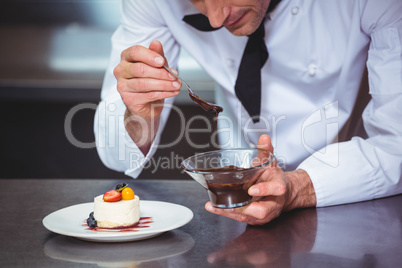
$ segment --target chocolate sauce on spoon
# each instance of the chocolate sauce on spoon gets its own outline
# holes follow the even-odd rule
[[[188,90],[189,95],[193,102],[194,102],[204,110],[213,114],[215,122],[217,122],[217,118],[219,114],[223,111],[222,107],[212,103],[206,101],[197,96],[191,89],[189,85],[180,77],[171,71],[168,67],[164,65],[163,67],[170,73],[180,80],[184,83]],[[216,129],[217,128],[215,124],[215,131]]]
[[[189,95],[192,100],[203,109],[208,112],[209,112],[213,113],[214,117],[215,121],[216,120],[219,114],[219,113],[223,111],[223,109],[222,107],[215,104],[213,104],[202,99],[189,90]]]

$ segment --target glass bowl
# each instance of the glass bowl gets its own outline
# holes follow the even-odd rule
[[[214,207],[223,208],[232,208],[244,206],[248,204],[252,201],[252,197],[248,193],[249,187],[254,184],[270,164],[274,162],[275,158],[272,153],[263,150],[255,149],[226,149],[197,154],[184,160],[181,164],[181,168],[195,180],[203,186],[207,191],[211,202]]]

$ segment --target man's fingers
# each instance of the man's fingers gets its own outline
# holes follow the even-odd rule
[[[162,55],[155,51],[149,49],[145,47],[139,45],[135,45],[123,51],[121,55],[121,59],[128,62],[142,62],[146,64],[156,68],[158,67],[162,67],[165,63],[165,59]]]
[[[246,206],[238,208],[230,209],[222,209],[216,208],[212,206],[211,202],[207,202],[205,206],[206,210],[212,213],[230,218],[240,222],[245,222],[249,224],[256,225],[263,224],[278,216],[273,212],[275,211],[276,203],[274,200],[270,200],[266,202],[253,202]]]
[[[261,205],[260,207],[257,203],[250,203],[249,205],[242,207],[230,209],[222,209],[213,207],[210,201],[206,203],[205,207],[207,211],[223,216],[234,219],[238,221],[243,222],[247,221],[247,219],[252,218],[262,218],[266,215],[261,215],[263,214]],[[266,208],[262,208],[265,210],[266,210]]]
[[[282,181],[271,181],[269,182],[262,182],[255,184],[249,188],[248,193],[252,196],[280,196],[285,194],[287,189],[285,183]]]
[[[258,166],[263,164],[267,162],[272,162],[271,158],[273,153],[273,147],[271,143],[271,139],[268,135],[264,134],[260,136],[260,137],[257,144],[258,153],[256,157],[254,158],[252,163],[251,166]]]
[[[269,135],[265,134],[264,134],[260,136],[258,141],[257,144],[257,149],[259,149],[263,151],[267,151],[272,153],[273,151],[273,147],[271,143],[271,139]]]
[[[236,220],[240,222],[246,222],[247,218],[248,217],[240,212],[244,208],[228,209],[222,209],[213,207],[210,201],[205,204],[205,209],[210,212],[215,214],[223,216]]]
[[[152,92],[142,93],[125,93],[121,95],[122,98],[124,103],[130,103],[130,107],[132,105],[143,105],[148,103],[166,99],[167,98],[173,97],[179,94],[181,92],[179,91],[150,91]]]
[[[121,62],[114,70],[114,74],[116,78],[122,78],[126,79],[137,78],[152,78],[156,79],[174,81],[178,79],[163,68],[156,68],[148,65],[142,62]],[[174,69],[173,72],[177,73]]]
[[[152,41],[149,47],[150,50],[154,51],[163,57],[164,57],[164,52],[162,44],[157,40],[153,40],[155,41]]]
[[[126,92],[141,93],[145,93],[155,91],[179,91],[181,87],[181,83],[178,81],[169,81],[156,79],[142,78],[138,78],[134,79],[124,80],[117,84],[117,90],[121,93]]]

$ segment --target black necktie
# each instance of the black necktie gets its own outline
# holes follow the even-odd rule
[[[250,35],[245,48],[239,68],[235,88],[236,95],[252,119],[254,123],[259,122],[259,118],[261,109],[261,69],[267,60],[269,55],[265,44],[264,37],[265,34],[264,25],[265,18],[256,31]],[[198,30],[203,31],[212,31],[220,29],[218,28],[213,28],[210,24],[208,19],[205,15],[199,14],[195,14],[191,15],[187,15],[182,19],[184,21]],[[281,0],[272,0],[267,12],[272,11]]]

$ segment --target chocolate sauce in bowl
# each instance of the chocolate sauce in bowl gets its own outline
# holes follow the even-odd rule
[[[248,193],[248,189],[250,185],[250,180],[244,180],[237,182],[231,183],[219,182],[218,174],[213,181],[206,180],[208,194],[213,205],[218,207],[227,208],[237,207],[245,205],[251,202],[251,197]],[[243,168],[232,165],[222,167],[218,168],[202,169],[194,169],[194,171],[205,172],[209,172],[213,174],[215,172],[233,172],[244,171],[248,168]]]
[[[205,172],[228,172],[243,171],[248,169],[246,168],[241,168],[234,165],[229,165],[227,166],[222,167],[218,168],[202,169],[194,169],[194,171]]]
[[[208,192],[211,202],[219,207],[220,206],[227,206],[234,207],[233,204],[237,204],[236,206],[240,206],[239,204],[243,205],[247,204],[251,201],[251,197],[248,193],[248,190],[245,182],[240,182],[238,183],[227,183],[229,184],[214,183],[208,184]]]

